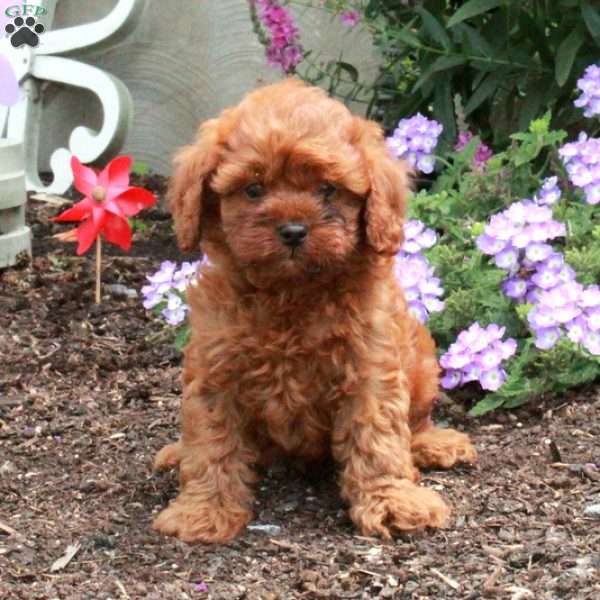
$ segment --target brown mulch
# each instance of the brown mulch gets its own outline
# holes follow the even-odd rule
[[[123,297],[121,288],[106,288],[102,305],[94,306],[92,257],[77,258],[72,247],[49,238],[65,227],[48,223],[48,216],[58,213],[58,206],[32,201],[28,215],[36,236],[33,263],[0,272],[0,599],[269,599],[322,598],[474,599],[478,598],[599,600],[600,596],[600,521],[584,516],[584,508],[600,500],[600,441],[600,394],[592,388],[557,399],[548,399],[516,411],[469,420],[462,405],[447,399],[440,404],[438,420],[470,432],[482,456],[479,467],[424,473],[424,484],[441,491],[454,507],[454,521],[448,530],[408,535],[386,542],[357,535],[336,492],[335,473],[329,469],[302,475],[284,467],[272,468],[258,486],[255,524],[266,526],[222,547],[190,546],[151,531],[151,519],[177,492],[175,474],[153,475],[150,465],[155,452],[177,436],[180,356],[173,346],[171,333],[134,298]],[[159,206],[146,214],[130,255],[112,251],[106,263],[103,282],[139,291],[145,277],[165,259],[179,259],[165,210]]]

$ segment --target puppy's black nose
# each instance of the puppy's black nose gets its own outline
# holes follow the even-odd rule
[[[299,247],[303,243],[307,236],[308,230],[307,226],[299,223],[295,223],[287,223],[278,227],[278,232],[281,239],[284,244],[292,248]]]

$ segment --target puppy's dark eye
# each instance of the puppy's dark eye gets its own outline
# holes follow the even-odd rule
[[[325,182],[320,185],[318,191],[319,195],[323,197],[325,200],[329,200],[337,193],[337,189],[332,183]]]
[[[253,200],[257,200],[261,198],[265,195],[265,189],[261,184],[257,183],[253,183],[247,186],[246,186],[244,190],[248,198]]]

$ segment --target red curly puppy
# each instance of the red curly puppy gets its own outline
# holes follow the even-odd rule
[[[154,528],[188,542],[225,542],[235,537],[252,518],[254,466],[280,454],[314,460],[331,453],[340,466],[341,494],[349,502],[351,518],[363,534],[389,537],[393,531],[445,526],[450,511],[437,492],[418,486],[419,467],[450,467],[458,462],[473,462],[477,456],[466,434],[434,428],[429,414],[438,390],[438,369],[433,341],[425,329],[411,317],[393,271],[394,257],[403,242],[403,220],[409,183],[406,166],[391,157],[379,126],[356,116],[321,90],[291,79],[252,92],[238,105],[202,125],[196,142],[179,152],[169,196],[180,248],[189,251],[201,247],[211,263],[202,268],[200,280],[188,290],[192,335],[185,352],[181,440],[162,449],[156,457],[156,468],[179,466],[181,492],[154,521]]]

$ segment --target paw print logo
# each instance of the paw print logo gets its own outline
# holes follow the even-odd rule
[[[13,22],[5,25],[5,31],[10,37],[10,41],[13,47],[17,48],[24,45],[28,45],[35,48],[39,43],[39,35],[45,31],[44,25],[37,23],[36,19],[30,16],[25,19],[21,17],[16,17]]]

